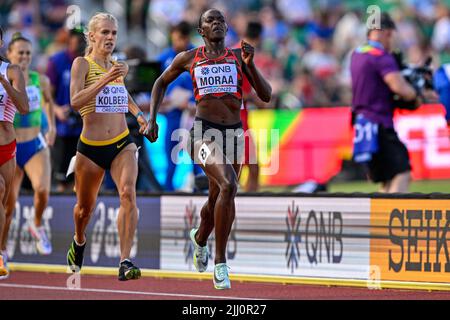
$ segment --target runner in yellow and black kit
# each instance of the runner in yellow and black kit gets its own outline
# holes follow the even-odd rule
[[[119,272],[119,280],[136,279],[140,277],[140,270],[130,261],[130,253],[137,225],[136,192],[135,188],[138,170],[137,165],[137,146],[131,142],[125,116],[128,110],[134,114],[143,132],[147,124],[142,112],[134,102],[125,88],[124,81],[128,68],[125,64],[112,61],[111,56],[117,40],[117,19],[108,13],[99,13],[92,17],[89,23],[87,38],[88,43],[87,56],[75,58],[71,72],[71,106],[81,114],[83,121],[83,128],[77,149],[75,168],[75,186],[77,197],[77,202],[74,208],[75,236],[67,255],[68,264],[74,272],[82,268],[83,254],[86,243],[85,232],[95,206],[97,195],[103,179],[105,170],[109,169],[116,185],[120,196],[120,207],[117,224],[119,233],[121,254]]]

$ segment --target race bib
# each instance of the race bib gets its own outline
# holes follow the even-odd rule
[[[29,102],[29,111],[31,112],[37,110],[39,110],[41,105],[41,97],[39,88],[35,86],[27,86],[26,89],[27,95]]]
[[[201,163],[205,166],[206,164],[206,162],[211,153],[211,151],[208,146],[204,143],[203,143],[198,153],[198,157]]]
[[[7,94],[6,90],[2,87],[0,89],[0,121],[4,121],[5,120],[4,118],[5,106],[7,98]]]
[[[195,67],[194,72],[196,81],[200,96],[217,93],[236,93],[238,84],[237,77],[237,70],[235,64],[217,64],[213,65],[204,65]]]
[[[107,85],[97,94],[96,99],[96,113],[128,113],[128,93],[124,85]]]

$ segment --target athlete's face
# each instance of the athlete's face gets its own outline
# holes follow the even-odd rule
[[[7,56],[11,63],[19,65],[21,69],[25,69],[28,68],[31,62],[32,56],[32,47],[30,43],[22,40],[17,40],[19,41],[14,42],[11,47],[7,52]]]
[[[211,10],[206,12],[203,16],[201,28],[198,29],[198,32],[204,37],[212,41],[217,41],[222,40],[225,38],[228,28],[227,24],[226,24],[224,15],[219,11],[215,10]]]
[[[109,53],[109,54],[113,52],[116,44],[117,38],[117,27],[113,21],[107,20],[105,19],[100,21],[97,25],[95,32],[90,32],[89,36],[94,48],[95,49],[100,52]]]

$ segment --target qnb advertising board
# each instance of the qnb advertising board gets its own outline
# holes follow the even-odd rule
[[[368,279],[370,256],[370,199],[275,197],[237,197],[236,202],[236,217],[227,246],[227,259],[233,273],[293,276]],[[161,201],[161,269],[190,271],[194,269],[192,262],[193,245],[189,239],[189,231],[200,224],[200,211],[207,197],[162,196]],[[210,259],[214,262],[214,234],[212,234],[208,243],[211,255]],[[207,271],[212,271],[215,263],[211,262]]]
[[[76,201],[75,196],[51,196],[48,206],[43,215],[43,223],[53,247],[53,253],[48,256],[42,256],[37,253],[35,241],[31,238],[28,227],[34,216],[33,198],[29,196],[21,196],[17,203],[8,238],[7,249],[9,258],[12,262],[57,264],[66,264],[66,255],[74,234],[73,207]],[[117,226],[117,219],[119,211],[119,197],[101,197],[98,200],[86,233],[87,237],[87,246],[85,250],[84,261],[84,266],[109,266],[118,267],[120,256],[119,236]],[[137,265],[147,268],[159,269],[160,211],[159,198],[138,197],[137,203],[139,214],[138,226],[130,256]]]

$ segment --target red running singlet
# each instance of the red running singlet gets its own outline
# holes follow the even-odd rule
[[[205,46],[197,48],[193,63],[191,64],[190,73],[193,84],[195,99],[197,103],[206,96],[219,98],[225,96],[230,95],[241,101],[242,99],[242,86],[243,78],[242,67],[238,59],[232,49],[225,48],[225,53],[220,57],[213,59],[208,58],[205,53]]]

